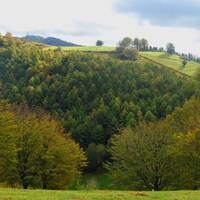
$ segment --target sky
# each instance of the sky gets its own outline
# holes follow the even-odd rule
[[[0,16],[0,33],[10,32],[16,36],[23,36],[27,34],[34,34],[44,36],[49,36],[58,37],[67,41],[85,45],[94,45],[97,39],[103,40],[106,46],[117,45],[118,41],[127,36],[132,38],[139,37],[148,39],[149,43],[155,46],[165,47],[168,42],[174,43],[178,52],[192,53],[196,55],[200,56],[200,0],[0,0],[1,9]]]

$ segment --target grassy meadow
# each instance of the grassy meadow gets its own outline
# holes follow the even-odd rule
[[[160,192],[144,192],[122,191],[114,191],[100,190],[94,191],[65,191],[33,190],[10,189],[0,189],[0,200],[199,200],[200,195],[200,191],[178,191],[170,192],[166,191]]]
[[[141,55],[156,62],[164,65],[170,68],[174,69],[191,76],[195,74],[197,68],[200,67],[200,64],[192,61],[188,61],[188,63],[183,68],[182,63],[182,59],[177,55],[171,55],[161,52],[140,52],[140,56]]]
[[[60,48],[63,50],[68,51],[92,51],[101,52],[105,52],[114,51],[115,49],[115,47],[107,46],[71,46],[69,47],[58,47]],[[52,50],[57,48],[59,48],[55,46],[49,46],[51,47],[46,47],[46,49],[52,49]]]

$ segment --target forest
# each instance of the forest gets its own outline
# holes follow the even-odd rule
[[[61,189],[66,188],[84,172],[95,173],[100,171],[109,174],[113,181],[113,188],[146,190],[181,189],[187,188],[198,189],[200,179],[198,162],[199,138],[199,82],[192,78],[178,74],[164,67],[151,63],[146,63],[139,59],[133,61],[122,59],[112,55],[78,52],[65,52],[60,49],[50,50],[44,50],[43,46],[13,37],[9,33],[4,36],[0,36],[0,96],[1,100],[0,111],[0,167],[0,181],[5,182],[13,186],[21,185],[25,188]],[[172,181],[174,175],[177,179]],[[190,180],[185,184],[185,179]]]

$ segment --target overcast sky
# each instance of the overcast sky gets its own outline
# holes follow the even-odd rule
[[[172,42],[176,45],[178,52],[190,52],[200,56],[200,0],[0,0],[1,9],[0,14],[0,33],[10,32],[19,36],[29,34],[36,34],[44,36],[52,36],[59,37],[68,41],[86,45],[94,45],[96,40],[100,39],[104,41],[106,45],[116,45],[119,40],[126,36],[133,37],[146,37],[152,45],[161,46],[165,46],[168,41]]]

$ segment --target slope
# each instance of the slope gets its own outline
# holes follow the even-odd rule
[[[182,65],[182,61],[183,61],[180,56],[176,55],[170,55],[164,52],[140,52],[140,56],[144,57],[145,58],[158,64],[160,64],[169,68],[174,69],[174,70],[187,75],[189,76],[193,76],[198,68],[200,67],[200,64],[196,62],[192,61],[188,61],[186,65],[184,66]]]
[[[182,61],[183,61],[181,57],[177,55],[170,55],[165,52],[154,52],[149,51],[145,52],[140,52],[139,55],[139,61],[150,63],[153,63],[158,65],[162,65],[162,66],[174,71],[177,73],[188,76],[189,77],[193,76],[198,68],[200,67],[200,64],[196,62],[192,61],[188,61],[186,65],[184,66],[183,67]],[[116,48],[115,47],[107,46],[98,46],[100,47],[94,46],[82,46],[78,47],[76,46],[72,46],[70,47],[60,47],[65,51],[81,51],[85,52],[102,53],[110,53],[108,54],[114,53],[114,52]],[[56,46],[49,46],[51,47],[46,47],[46,50],[50,50],[49,49],[53,50],[57,48]]]

